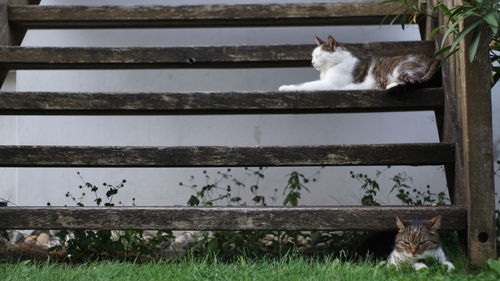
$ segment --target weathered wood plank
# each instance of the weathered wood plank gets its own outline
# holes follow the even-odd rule
[[[443,67],[445,94],[445,109],[443,133],[443,141],[456,143],[456,152],[454,169],[447,167],[447,176],[453,188],[450,194],[454,204],[458,204],[467,208],[468,212],[467,228],[465,232],[470,262],[476,265],[485,265],[487,260],[496,256],[496,239],[494,219],[494,212],[495,208],[492,161],[491,126],[491,101],[489,81],[490,74],[487,49],[488,39],[483,37],[478,49],[476,61],[470,62],[468,56],[470,45],[470,38],[466,37],[461,43],[459,52],[443,63]],[[445,0],[447,7],[452,7],[464,3],[458,0]],[[439,24],[443,24],[448,19],[443,16],[439,15]],[[461,23],[460,29],[464,29],[464,23]],[[448,43],[449,45],[453,38],[449,38]]]
[[[183,230],[392,230],[396,229],[395,216],[400,216],[406,219],[429,219],[437,215],[443,216],[442,229],[451,230],[460,230],[466,227],[466,213],[465,208],[452,206],[432,207],[387,206],[381,207],[320,207],[109,207],[12,207],[0,208],[0,229],[160,229]]]
[[[8,15],[8,4],[37,4],[41,1],[37,0],[0,0],[0,46],[15,45],[20,45],[26,33],[26,29],[18,26],[13,25],[9,22]],[[7,76],[8,70],[4,69],[0,69],[0,88]]]
[[[462,140],[463,148],[462,152],[463,162],[463,177],[465,189],[457,191],[463,193],[464,204],[468,210],[468,232],[469,254],[471,263],[485,265],[490,258],[496,258],[497,254],[496,247],[495,202],[495,189],[493,175],[492,115],[490,81],[491,73],[488,46],[491,39],[485,27],[482,34],[475,60],[470,62],[468,53],[471,46],[471,36],[466,37],[462,42],[459,52],[460,68],[459,81],[460,85],[458,95],[461,113],[459,116],[463,131]],[[467,25],[462,25],[462,29]]]
[[[240,167],[249,166],[295,166],[378,165],[439,165],[453,162],[454,149],[452,145],[441,143],[421,143],[417,144],[391,144],[355,145],[294,146],[282,147],[228,147],[216,146],[162,147],[100,147],[78,146],[0,146],[0,166],[5,167],[226,167],[235,166]]]
[[[4,46],[7,45],[11,45],[15,46],[20,44],[27,30],[23,27],[18,26],[9,21],[10,19],[8,15],[8,6],[11,4],[35,4],[31,7],[38,7],[34,5],[37,5],[40,1],[38,0],[0,0],[0,45]]]
[[[461,193],[456,190],[462,190],[463,180],[461,176],[463,173],[462,169],[463,161],[460,155],[461,147],[459,137],[462,133],[458,121],[459,110],[456,92],[457,78],[457,70],[459,67],[459,63],[456,59],[456,55],[449,58],[450,59],[442,61],[443,86],[445,93],[445,106],[442,119],[443,121],[442,130],[440,133],[441,141],[449,143],[456,143],[456,153],[454,165],[446,165],[445,168],[449,193],[452,204],[457,204],[457,202],[461,202]],[[442,25],[444,24],[449,20],[441,13],[438,14],[437,24]],[[435,43],[437,47],[440,45],[444,32],[445,31],[436,33]],[[446,45],[451,45],[452,41],[451,38],[448,38]],[[433,0],[433,4],[436,4],[436,0]]]
[[[426,110],[435,110],[443,107],[443,93],[441,88],[429,88],[399,95],[387,95],[384,91],[378,90],[347,91],[303,92],[224,92],[166,93],[64,93],[42,92],[0,92],[0,114],[71,114],[76,115],[83,114],[87,115],[114,114],[255,114],[278,113],[328,113],[351,112],[376,112]]]
[[[385,15],[397,15],[405,13],[406,9],[400,4],[382,5],[374,1],[368,1],[364,3],[322,3],[300,4],[257,4],[235,5],[203,5],[181,6],[100,6],[96,7],[82,6],[9,6],[9,19],[14,23],[29,28],[100,28],[151,27],[223,27],[246,26],[296,26],[319,25],[348,25],[381,24]]]
[[[14,5],[37,5],[42,1],[40,0],[7,0],[9,6]]]
[[[96,47],[82,48],[70,47],[0,47],[0,68],[5,69],[75,69],[130,68],[231,68],[238,67],[242,68],[253,67],[310,67],[311,53],[315,45],[267,45],[263,46],[228,46],[206,47],[136,47],[132,48]],[[362,58],[373,56],[391,56],[409,54],[421,54],[432,55],[434,51],[433,42],[425,41],[410,41],[406,42],[381,42],[358,44],[345,44],[352,52]]]
[[[7,11],[7,0],[0,0],[0,46],[7,45],[9,45],[11,36],[10,33],[10,27],[8,22]],[[4,70],[0,70],[0,88],[2,84],[3,85],[8,73],[8,70],[2,69]]]

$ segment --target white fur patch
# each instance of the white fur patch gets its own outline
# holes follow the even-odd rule
[[[441,247],[440,247],[435,250],[429,250],[419,255],[413,255],[403,252],[401,253],[395,250],[392,251],[388,258],[388,265],[392,265],[397,267],[403,263],[408,263],[412,264],[415,269],[418,270],[424,268],[423,266],[428,267],[423,263],[419,260],[424,260],[428,258],[432,258],[436,259],[439,263],[447,266],[447,271],[450,272],[455,269],[454,265],[447,259],[445,254]]]
[[[370,70],[368,75],[362,83],[354,83],[354,79],[352,74],[355,67],[359,60],[348,51],[340,47],[336,48],[336,51],[332,52],[325,51],[319,46],[312,51],[312,60],[311,62],[314,68],[320,71],[320,79],[296,85],[284,85],[279,88],[280,91],[306,91],[329,90],[350,90],[375,89],[377,84]]]
[[[398,83],[394,82],[391,83],[386,86],[386,89],[389,89],[398,85],[400,85]]]

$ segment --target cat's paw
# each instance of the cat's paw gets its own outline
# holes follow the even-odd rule
[[[455,270],[455,269],[454,265],[450,262],[442,262],[444,263],[442,264],[447,266],[447,272],[451,272],[451,271]]]
[[[414,269],[418,271],[423,269],[427,269],[428,268],[426,264],[419,262],[414,264],[413,265]]]
[[[391,82],[393,83],[388,84],[385,89],[389,89],[394,87],[399,85],[401,85],[395,82]]]
[[[283,85],[279,87],[279,91],[296,91],[298,90],[297,86],[293,85]]]

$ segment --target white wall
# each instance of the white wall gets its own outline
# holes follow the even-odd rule
[[[135,145],[158,146],[193,145],[282,145],[438,142],[433,112],[398,113],[291,115],[215,116],[36,116],[0,117],[2,133],[1,144],[42,145]],[[29,31],[22,46],[152,46],[293,44],[311,43],[314,35],[325,37],[331,33],[341,42],[396,41],[419,39],[417,29],[413,26],[404,31],[398,26],[373,26],[369,27],[306,27],[272,28],[180,29],[76,30],[43,30]],[[313,68],[288,68],[284,69],[220,70],[153,70],[17,71],[17,91],[173,91],[276,90],[280,85],[316,79],[318,74]],[[58,205],[68,203],[63,193],[76,190],[81,182],[75,172],[80,171],[87,180],[96,183],[117,183],[127,178],[126,188],[118,196],[127,205],[134,196],[138,205],[184,205],[191,192],[187,187],[178,187],[178,181],[186,182],[192,174],[202,179],[202,169],[158,169],[22,168],[0,170],[1,176],[0,197],[11,197],[13,202],[22,205],[43,205],[49,201]],[[359,184],[349,177],[349,170],[372,173],[385,167],[334,167],[323,169],[316,184],[310,185],[312,192],[303,196],[303,203],[309,205],[342,204],[358,204],[360,196]],[[394,167],[384,173],[386,178],[405,170],[421,188],[429,183],[437,193],[446,189],[442,167]],[[281,189],[286,183],[286,175],[294,169],[311,175],[318,168],[271,168],[266,171],[267,178],[260,184],[272,195],[274,188]],[[52,0],[41,4],[158,4],[166,1],[88,1]],[[224,3],[243,3],[235,0],[218,1],[168,1],[169,4]],[[387,194],[387,185],[379,198],[382,202],[393,203],[399,202]],[[243,169],[232,169],[234,173],[244,178]],[[264,3],[270,1],[244,1],[244,3]],[[272,1],[277,2],[315,2],[311,1]],[[494,139],[500,142],[498,134]],[[207,169],[214,172],[219,169]],[[496,109],[500,104],[494,103]]]

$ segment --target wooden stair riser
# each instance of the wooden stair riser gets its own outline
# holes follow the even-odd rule
[[[52,114],[89,115],[110,114],[114,115],[151,114],[176,114],[205,114],[209,115],[220,114],[275,114],[292,113],[299,114],[322,113],[373,112],[426,110],[439,110],[443,108],[444,99],[442,89],[424,89],[395,96],[387,94],[383,91],[374,90],[352,91],[298,92],[221,92],[205,93],[201,92],[187,93],[64,93],[42,92],[0,92],[0,114]]]
[[[107,47],[88,47],[84,48],[68,47],[0,47],[0,68],[7,69],[112,69],[135,68],[234,68],[289,67],[311,67],[311,53],[315,45],[268,45],[266,46],[228,46],[206,47],[133,47],[127,48]],[[380,42],[361,44],[345,44],[349,49],[360,58],[375,56],[385,56],[415,54],[423,54],[431,56],[434,51],[434,43],[427,41],[408,41],[404,42]]]
[[[389,206],[379,207],[361,207],[348,206],[344,207],[107,207],[14,207],[0,208],[0,229],[130,229],[159,229],[182,230],[369,230],[373,231],[384,230],[396,230],[395,217],[418,219],[429,219],[435,216],[440,215],[444,217],[441,228],[445,230],[464,230],[466,225],[466,212],[464,208],[448,206],[442,207],[393,207]]]
[[[439,165],[453,163],[454,159],[454,145],[439,143],[419,143],[417,144],[392,144],[346,145],[302,146],[272,147],[235,147],[213,146],[159,147],[100,147],[78,146],[0,146],[0,167],[6,167],[228,167],[273,166],[340,166],[363,165]]]
[[[170,6],[103,6],[99,7],[79,6],[10,6],[8,12],[9,19],[15,24],[28,28],[149,28],[166,27],[170,28],[187,27],[237,27],[288,26],[329,25],[356,25],[390,23],[383,20],[387,15],[394,16],[407,12],[401,4],[382,5],[375,2],[366,3],[339,3],[281,4],[212,5]]]

